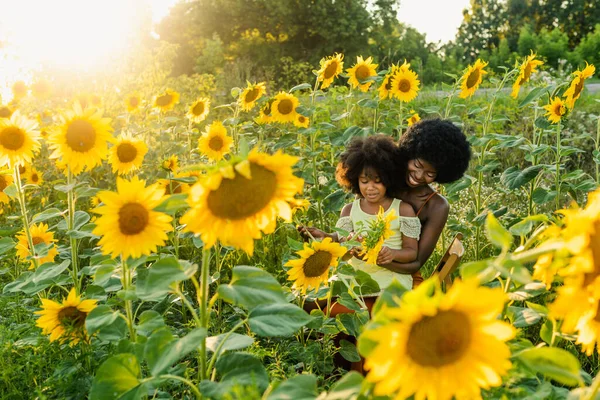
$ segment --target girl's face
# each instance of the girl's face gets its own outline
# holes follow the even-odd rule
[[[361,194],[369,203],[379,203],[385,198],[386,194],[386,188],[381,181],[378,174],[374,170],[369,168],[370,169],[363,169],[359,177],[359,186]]]
[[[429,184],[435,181],[437,174],[437,170],[428,162],[422,159],[418,158],[417,159],[413,159],[408,162],[406,181],[409,187],[417,187]]]

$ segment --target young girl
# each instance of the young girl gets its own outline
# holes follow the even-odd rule
[[[337,170],[336,178],[341,185],[357,195],[357,199],[343,207],[340,218],[335,226],[350,232],[356,232],[364,227],[368,227],[368,222],[377,218],[380,207],[384,208],[386,216],[393,211],[398,217],[391,222],[392,235],[385,240],[377,259],[377,264],[368,264],[357,257],[358,251],[351,252],[356,256],[349,261],[354,267],[370,274],[383,291],[395,278],[408,289],[412,288],[412,277],[408,274],[397,273],[393,263],[407,263],[415,260],[418,252],[417,244],[420,233],[420,223],[411,206],[394,197],[398,189],[397,184],[397,149],[392,139],[384,135],[375,135],[367,138],[355,138],[341,156],[340,164],[345,167]],[[300,227],[300,232],[307,237],[307,231],[316,239],[330,237],[335,241],[344,240],[336,233],[326,233],[315,228]]]

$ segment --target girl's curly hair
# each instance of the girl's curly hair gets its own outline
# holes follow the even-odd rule
[[[437,171],[436,182],[441,183],[448,183],[460,179],[467,170],[471,156],[471,148],[466,136],[459,127],[449,121],[437,119],[424,119],[410,126],[400,139],[398,143],[399,160],[400,168],[405,169],[406,163],[410,160],[420,158],[431,164]]]
[[[341,186],[355,194],[360,194],[359,177],[364,170],[371,170],[378,175],[382,183],[386,188],[386,193],[390,196],[394,197],[399,188],[399,181],[397,178],[400,170],[397,161],[398,152],[397,147],[392,138],[382,134],[377,134],[366,138],[358,137],[354,138],[348,145],[345,151],[341,154],[339,163],[336,169],[336,179]]]

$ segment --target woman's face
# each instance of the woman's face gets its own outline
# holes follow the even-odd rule
[[[418,158],[417,159],[413,159],[408,162],[406,181],[409,187],[417,187],[429,184],[435,181],[437,174],[437,170],[428,162],[422,159]]]

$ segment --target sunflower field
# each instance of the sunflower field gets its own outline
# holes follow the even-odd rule
[[[0,107],[0,339],[0,397],[47,399],[321,399],[562,399],[600,399],[598,344],[600,331],[600,97],[585,88],[597,70],[589,63],[567,75],[549,74],[534,52],[499,74],[488,70],[486,60],[479,59],[441,89],[423,87],[415,70],[406,60],[383,68],[367,55],[349,60],[342,54],[327,55],[313,71],[314,80],[289,88],[275,88],[264,82],[248,82],[244,88],[216,87],[212,74],[170,77],[168,65],[156,62],[115,79],[72,79],[62,76],[39,76],[30,84],[20,81],[12,84],[13,100]],[[380,291],[375,280],[341,259],[353,242],[302,241],[296,226],[308,225],[332,232],[342,206],[354,197],[340,188],[335,178],[339,154],[353,137],[383,133],[397,139],[415,122],[428,116],[449,119],[465,130],[474,152],[468,173],[459,181],[436,188],[451,202],[451,215],[434,254],[420,272],[428,279],[413,291],[395,283],[382,293],[370,318],[362,295]],[[445,292],[432,271],[454,235],[463,234],[466,251],[452,287]],[[328,306],[305,312],[305,303],[317,299],[338,303],[354,311],[331,317]],[[365,375],[338,367],[338,359],[365,363]],[[341,333],[358,340],[334,339]]]

